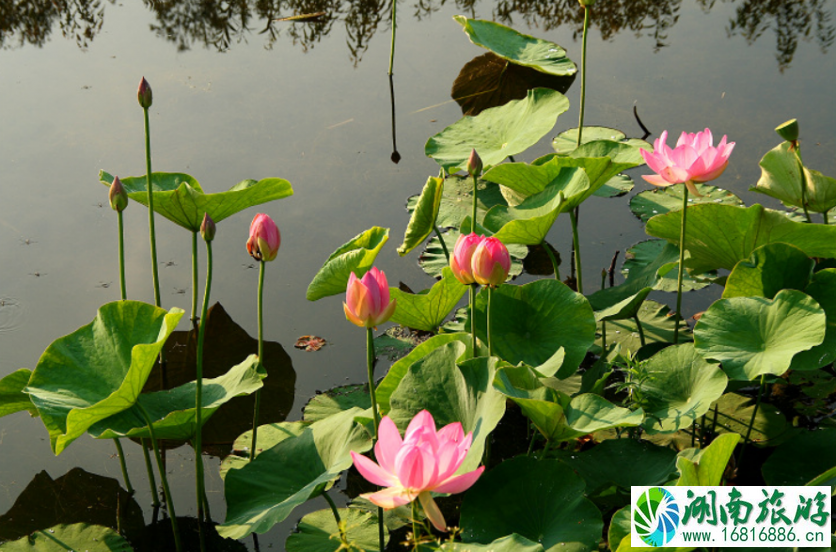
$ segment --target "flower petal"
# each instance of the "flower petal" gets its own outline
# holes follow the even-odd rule
[[[390,487],[374,493],[360,495],[364,498],[366,498],[376,505],[386,509],[392,509],[412,502],[418,496],[403,487]]]
[[[423,508],[425,514],[436,529],[443,532],[447,531],[446,523],[440,510],[429,492],[422,492],[418,497]]]
[[[399,484],[397,477],[393,474],[386,471],[377,464],[368,458],[351,450],[351,456],[355,466],[360,474],[368,481],[379,486],[388,487]]]
[[[384,416],[380,422],[379,431],[379,439],[375,446],[375,456],[381,467],[386,471],[394,474],[396,472],[395,465],[395,460],[398,452],[403,443],[403,441],[395,424],[388,416]]]
[[[662,176],[658,175],[642,175],[642,178],[651,184],[657,186],[664,187],[671,186],[673,183],[666,181]]]
[[[476,482],[483,472],[486,467],[482,466],[470,472],[449,478],[431,490],[437,493],[453,494],[462,492],[468,489]]]
[[[434,483],[437,475],[437,466],[436,459],[430,450],[423,448],[405,444],[398,453],[396,460],[396,475],[401,485],[414,491],[419,492]]]

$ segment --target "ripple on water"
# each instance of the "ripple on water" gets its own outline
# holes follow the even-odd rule
[[[22,324],[24,320],[24,310],[21,304],[16,299],[8,297],[0,297],[0,332],[10,332],[19,328]]]

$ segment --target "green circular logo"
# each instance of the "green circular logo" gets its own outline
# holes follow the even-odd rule
[[[679,507],[669,490],[659,487],[654,487],[645,491],[637,500],[633,507],[633,515],[634,523],[637,533],[644,543],[656,547],[663,546],[669,542],[676,533],[680,520]]]

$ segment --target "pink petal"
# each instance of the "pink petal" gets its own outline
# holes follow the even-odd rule
[[[366,498],[376,505],[386,509],[392,509],[409,503],[417,498],[416,494],[402,487],[390,487],[374,493],[360,495]]]
[[[642,175],[642,178],[651,184],[657,186],[664,187],[671,186],[673,183],[667,181],[662,177],[658,175]]]
[[[692,146],[686,145],[677,147],[672,153],[671,158],[675,167],[680,169],[687,170],[691,167],[698,158],[696,150]]]
[[[464,458],[460,455],[459,444],[454,441],[447,441],[440,446],[436,456],[438,465],[437,482],[442,482],[454,474],[461,464]]]
[[[668,135],[667,129],[660,134],[660,135],[654,143],[654,151],[657,152],[663,150],[666,146],[666,142]]]
[[[483,472],[486,467],[482,466],[473,471],[449,478],[431,490],[437,493],[450,494],[454,494],[462,492],[468,489],[476,482]]]
[[[386,307],[375,319],[373,324],[376,328],[376,326],[383,323],[387,321],[391,318],[394,313],[396,309],[396,300],[392,300]]]
[[[388,487],[399,484],[397,477],[393,474],[386,471],[377,464],[368,458],[351,450],[351,456],[355,466],[360,474],[368,481],[379,486]]]
[[[690,174],[688,170],[675,166],[667,168],[660,173],[660,176],[668,182],[672,184],[685,182],[690,179]]]
[[[422,430],[426,429],[431,430],[435,435],[436,431],[436,426],[433,417],[430,412],[426,410],[422,410],[410,422],[405,433],[404,440],[408,440],[412,433],[420,429]]]
[[[688,180],[690,181],[685,182],[685,184],[689,192],[693,195],[697,197],[704,197],[699,192],[696,187],[694,181]]]
[[[425,514],[430,520],[435,528],[439,531],[446,532],[447,530],[446,523],[440,510],[429,492],[421,492],[418,497],[423,508]]]
[[[436,479],[437,471],[436,460],[432,454],[421,448],[404,445],[398,453],[396,460],[397,478],[404,487],[420,492]]]
[[[344,301],[344,310],[347,320],[360,327],[365,327],[365,321],[360,319],[353,313],[348,305]]]
[[[361,281],[364,287],[367,291],[367,301],[369,309],[369,313],[371,316],[375,316],[382,310],[381,299],[381,294],[376,277],[377,270],[374,266],[371,270],[364,275]]]
[[[465,437],[461,422],[455,422],[447,425],[438,431],[437,435],[440,445],[442,445],[447,441],[459,442]]]
[[[394,422],[388,416],[384,416],[380,423],[379,430],[379,439],[375,446],[375,456],[381,467],[386,471],[394,474],[396,472],[395,465],[395,460],[398,452],[403,443],[402,439]]]

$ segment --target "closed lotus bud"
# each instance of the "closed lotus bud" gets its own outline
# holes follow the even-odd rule
[[[481,241],[473,254],[471,263],[473,272],[473,276],[476,282],[482,285],[496,287],[504,283],[508,276],[511,266],[510,255],[505,245],[498,239],[494,237],[490,237]]]
[[[390,300],[390,293],[387,279],[384,272],[373,267],[360,279],[352,272],[349,278],[344,305],[344,310],[347,320],[360,327],[373,328],[387,321],[394,314],[396,307],[396,300]]]
[[[141,107],[147,109],[151,107],[153,98],[152,97],[152,91],[150,86],[146,79],[142,76],[138,89],[138,101]]]
[[[450,261],[451,270],[458,281],[466,285],[475,283],[471,263],[473,255],[478,245],[485,238],[474,233],[467,235],[460,235],[455,245]]]
[[[791,119],[778,126],[775,130],[781,138],[789,142],[796,142],[799,137],[799,125],[796,119]]]
[[[118,212],[122,212],[128,205],[129,199],[127,193],[118,177],[115,177],[111,185],[109,192],[109,201],[112,209]]]
[[[254,218],[251,224],[249,238],[246,245],[248,251],[252,257],[259,261],[271,261],[275,259],[281,243],[281,238],[279,230],[273,220],[267,214],[257,214]]]
[[[207,212],[205,213],[200,229],[201,235],[206,242],[210,242],[214,239],[216,231],[216,226],[214,222]]]
[[[481,159],[475,149],[472,149],[470,156],[468,160],[466,168],[468,173],[472,176],[478,177],[482,173],[483,164]]]

